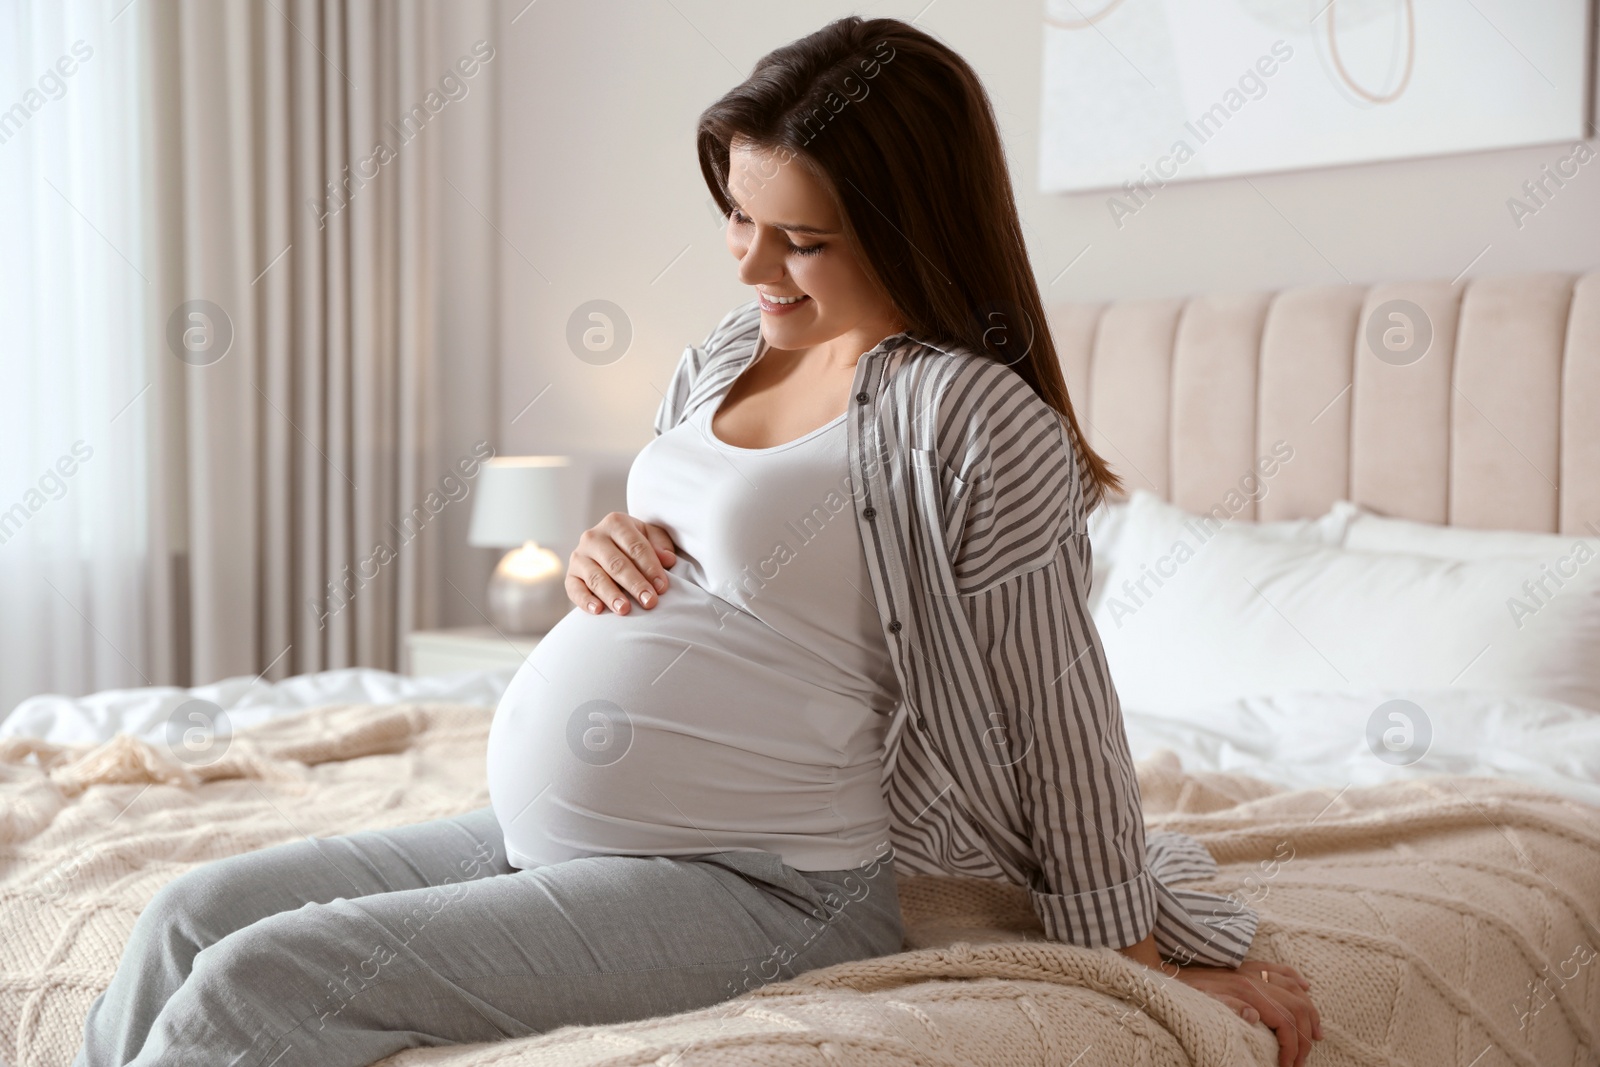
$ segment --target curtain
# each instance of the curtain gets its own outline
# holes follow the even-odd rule
[[[33,472],[83,438],[96,447],[65,495],[23,526],[23,551],[0,545],[0,564],[32,574],[26,600],[1,608],[4,708],[41,689],[81,693],[115,684],[199,684],[245,674],[272,678],[348,665],[397,668],[404,633],[441,619],[445,528],[463,529],[470,452],[441,411],[458,379],[483,383],[479,371],[444,373],[441,335],[452,280],[440,277],[441,220],[460,213],[468,189],[486,211],[490,145],[481,137],[451,183],[443,173],[449,124],[488,128],[465,114],[492,94],[495,51],[485,31],[487,4],[312,0],[116,0],[84,7],[87,29],[73,30],[70,6],[37,3],[24,18],[69,24],[35,29],[23,69],[39,68],[73,32],[94,40],[94,54],[61,103],[102,90],[109,98],[76,129],[61,130],[59,194],[37,176],[17,179],[42,211],[28,234],[30,257],[56,270],[33,314],[26,373],[48,382],[22,390],[18,405],[46,398],[26,434],[27,463],[5,456],[7,503]],[[453,408],[480,414],[475,436],[488,438],[489,393]],[[13,665],[48,649],[39,669],[13,682]]]
[[[0,5],[0,144],[0,418],[0,715],[31,693],[141,684],[161,678],[152,665],[158,640],[147,632],[145,608],[150,599],[150,450],[149,373],[141,352],[153,282],[144,224],[149,190],[139,174],[141,115],[126,87],[142,77],[145,55],[135,46],[131,19],[114,23],[95,5]]]

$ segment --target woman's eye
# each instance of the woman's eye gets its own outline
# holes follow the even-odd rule
[[[805,255],[817,254],[824,249],[824,243],[812,246],[799,246],[790,242],[788,246],[790,251],[796,254]],[[742,225],[751,221],[737,209],[731,209],[729,213],[731,220],[738,225]]]

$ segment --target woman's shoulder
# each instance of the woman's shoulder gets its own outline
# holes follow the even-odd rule
[[[961,346],[934,346],[920,342],[905,366],[909,409],[927,414],[912,431],[911,449],[936,452],[941,463],[967,487],[968,493],[989,506],[969,510],[970,521],[998,523],[993,533],[999,537],[1004,522],[1014,524],[1026,517],[1030,537],[1044,544],[1083,527],[1086,515],[1079,450],[1066,418],[1040,396],[1014,366]],[[966,536],[981,540],[984,531],[971,529]]]
[[[958,473],[976,457],[975,451],[1025,454],[1055,438],[1070,451],[1071,443],[1065,418],[1042,398],[1014,366],[964,346],[937,346],[919,340],[904,367],[908,391],[919,411],[928,413],[922,427],[925,437],[912,446],[934,448]]]
[[[724,372],[716,366],[731,355],[752,348],[760,332],[759,303],[753,299],[726,311],[700,344],[687,344],[679,357],[665,389],[654,421],[655,433],[664,433],[687,415],[693,396],[713,387]]]
[[[735,306],[725,313],[707,336],[701,347],[707,358],[707,363],[715,362],[729,353],[747,352],[754,344],[760,332],[760,314],[759,301],[753,298]]]

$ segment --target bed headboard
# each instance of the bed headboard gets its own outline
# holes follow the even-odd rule
[[[1235,515],[1256,520],[1313,517],[1343,497],[1385,514],[1434,523],[1595,536],[1600,525],[1600,269],[1581,275],[1558,273],[1491,276],[1455,284],[1442,281],[1317,287],[1101,304],[1057,303],[1047,310],[1069,388],[1089,440],[1131,487],[1143,487],[1190,511],[1207,512],[1240,486],[1280,440],[1293,447],[1292,457],[1266,479],[1267,492]]]

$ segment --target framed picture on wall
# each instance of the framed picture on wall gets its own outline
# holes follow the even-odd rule
[[[1045,192],[1083,191],[1556,142],[1591,136],[1589,48],[1594,16],[1587,0],[1045,0],[1039,184]]]

